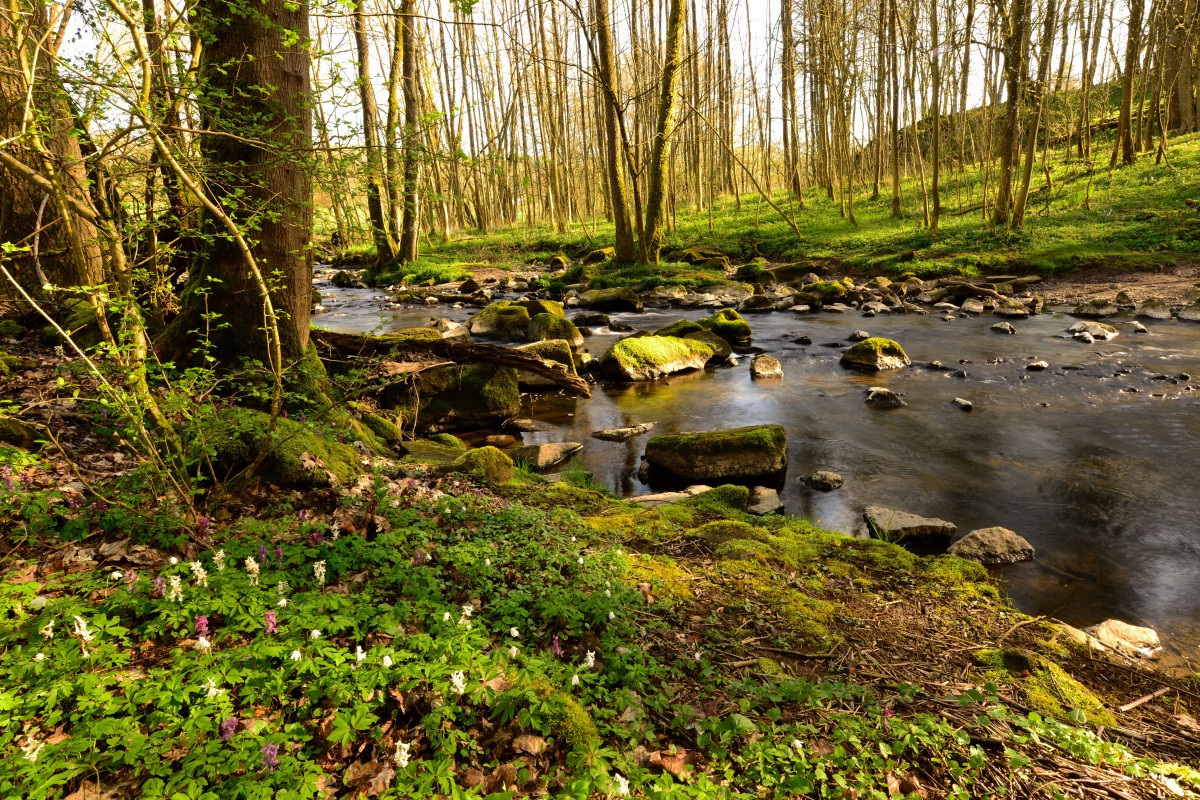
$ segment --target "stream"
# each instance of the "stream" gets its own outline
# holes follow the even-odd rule
[[[790,466],[779,490],[787,513],[808,517],[833,530],[863,535],[862,508],[877,504],[954,522],[961,532],[998,525],[1017,531],[1036,547],[1036,561],[991,568],[1023,613],[1052,616],[1082,628],[1111,617],[1156,629],[1164,641],[1163,666],[1181,668],[1200,657],[1200,323],[1143,320],[1150,333],[1134,334],[1129,316],[1109,319],[1122,333],[1114,340],[1083,344],[1065,332],[1076,319],[1056,311],[1014,322],[1018,335],[996,334],[991,314],[945,321],[937,309],[926,315],[795,314],[790,312],[745,315],[754,330],[753,346],[780,359],[786,377],[778,382],[752,382],[747,356],[739,364],[633,385],[600,384],[588,399],[526,394],[524,415],[556,425],[553,431],[522,434],[524,442],[575,441],[586,445],[575,460],[616,493],[628,497],[675,487],[644,483],[636,476],[647,437],[656,434],[777,423],[787,428]],[[463,322],[477,309],[442,306],[387,309],[380,290],[338,289],[319,281],[328,311],[314,318],[315,325],[348,332],[378,332],[428,324],[436,316]],[[841,350],[856,329],[898,340],[913,361],[913,368],[870,376],[847,371],[837,365]],[[611,316],[638,328],[652,330],[678,319],[703,317],[712,311],[665,309]],[[622,444],[595,440],[590,432],[649,421],[656,423],[653,432]],[[876,410],[863,403],[868,386],[884,386],[903,395],[907,408]],[[821,468],[843,474],[845,487],[829,493],[810,490],[800,479]],[[604,328],[588,339],[584,347],[597,357],[620,337]],[[1050,363],[1044,372],[1025,370],[1033,357]],[[968,413],[953,404],[955,397],[974,403]],[[949,369],[935,372],[924,365],[938,359]],[[806,334],[812,345],[793,343]]]

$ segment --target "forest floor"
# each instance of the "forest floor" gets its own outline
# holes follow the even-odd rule
[[[251,481],[206,491],[202,517],[153,494],[154,476],[132,454],[73,359],[23,343],[0,390],[0,400],[34,409],[46,446],[2,449],[0,610],[0,796],[27,797],[579,797],[1071,797],[1160,798],[1200,792],[1200,684],[1080,646],[1066,628],[1016,612],[980,566],[947,556],[919,557],[891,543],[848,538],[795,518],[747,516],[745,488],[730,486],[652,510],[519,469],[500,483],[406,458],[364,458],[361,478],[324,489],[282,487]]]

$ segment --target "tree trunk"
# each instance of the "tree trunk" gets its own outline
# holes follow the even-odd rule
[[[402,28],[403,86],[405,116],[402,140],[404,151],[403,199],[404,205],[398,256],[403,263],[411,263],[417,261],[419,245],[419,222],[420,214],[418,188],[420,176],[420,163],[418,151],[420,116],[420,90],[416,44],[415,0],[402,0],[398,25]]]
[[[391,266],[397,261],[398,253],[383,206],[384,187],[384,171],[377,128],[378,111],[370,68],[370,59],[365,10],[365,0],[359,0],[355,8],[354,31],[358,57],[358,80],[363,116],[363,127],[366,169],[367,201],[376,252],[376,267],[383,269]]]
[[[1141,45],[1142,21],[1145,0],[1131,0],[1129,22],[1124,65],[1122,77],[1122,88],[1116,142],[1110,162],[1110,167],[1115,165],[1119,157],[1125,165],[1135,164],[1136,158],[1132,120],[1133,80]]]
[[[617,261],[632,262],[636,257],[634,233],[630,219],[623,169],[618,114],[616,67],[612,44],[609,0],[594,0],[594,21],[598,51],[596,56],[603,100],[606,171],[608,189],[615,230],[615,247]]]
[[[1029,11],[1029,0],[1014,0],[1010,9],[998,4],[994,5],[1001,17],[1003,44],[1003,66],[1006,95],[1004,121],[1002,130],[999,172],[992,221],[997,225],[1008,225],[1011,219],[1012,207],[1012,179],[1020,133],[1021,77],[1024,71],[1026,56],[1024,45],[1026,37],[1025,32]]]
[[[931,195],[931,206],[929,222],[930,235],[937,235],[941,208],[940,195],[940,185],[941,137],[940,128],[941,106],[941,76],[940,63],[937,0],[930,0],[931,66],[932,96],[932,110]]]
[[[640,246],[642,261],[657,264],[664,237],[663,212],[665,173],[669,166],[678,100],[678,79],[682,53],[682,43],[686,7],[683,0],[671,0],[666,45],[663,61],[657,123],[648,170],[648,185],[646,207],[645,227]]]

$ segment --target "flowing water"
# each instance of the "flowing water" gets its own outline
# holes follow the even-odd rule
[[[940,313],[862,318],[858,313],[805,315],[778,312],[749,316],[756,347],[782,360],[785,378],[774,382],[751,381],[748,356],[740,364],[636,385],[600,385],[587,400],[550,395],[526,395],[526,415],[556,425],[553,431],[523,434],[525,443],[572,440],[586,444],[577,461],[618,494],[628,496],[660,490],[637,479],[638,468],[648,435],[779,422],[789,433],[789,468],[779,491],[788,513],[809,517],[834,530],[862,534],[861,509],[878,504],[953,521],[961,532],[997,525],[1019,532],[1036,547],[1037,560],[995,569],[1019,609],[1084,626],[1112,617],[1155,628],[1165,640],[1165,662],[1178,667],[1200,659],[1200,323],[1144,321],[1151,333],[1133,334],[1129,319],[1112,320],[1123,333],[1117,339],[1088,345],[1068,337],[1073,318],[1054,312],[1014,322],[1018,335],[993,333],[991,315],[944,321]],[[336,301],[315,323],[343,331],[389,330],[425,324],[435,315],[463,321],[474,309],[424,308],[382,311],[379,292],[334,289]],[[839,368],[840,346],[857,329],[899,341],[915,363],[912,368],[867,376]],[[638,328],[652,330],[677,319],[705,316],[702,312],[669,309],[613,316]],[[653,433],[622,444],[591,439],[591,431],[653,421]],[[868,386],[884,386],[902,394],[908,407],[887,411],[869,408],[863,401]],[[845,476],[845,487],[827,494],[809,489],[799,479],[820,468]],[[597,356],[619,337],[603,328],[584,346]],[[1049,362],[1051,369],[1034,373],[1024,368],[1033,357]],[[957,397],[972,401],[974,410],[965,413],[951,402]],[[935,359],[952,369],[934,372],[923,365]],[[812,338],[811,346],[793,343],[802,334]]]

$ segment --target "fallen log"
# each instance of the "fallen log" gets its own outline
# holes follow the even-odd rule
[[[422,340],[391,334],[376,336],[313,330],[311,336],[322,358],[340,357],[344,359],[386,356],[395,361],[420,363],[435,359],[456,364],[479,363],[528,371],[553,381],[557,386],[585,397],[590,397],[590,386],[587,381],[568,372],[565,365],[543,359],[525,351],[489,344],[442,339]]]

